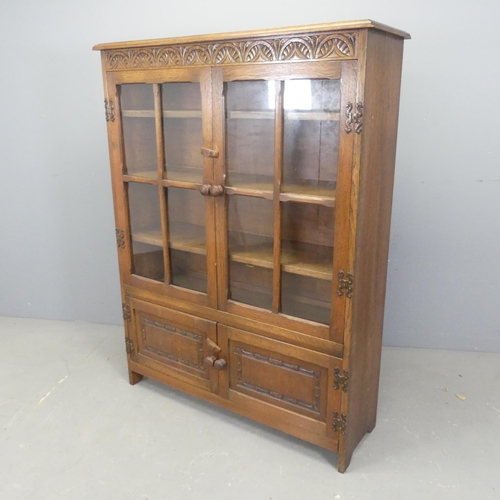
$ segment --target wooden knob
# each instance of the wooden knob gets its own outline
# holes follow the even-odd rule
[[[218,359],[213,363],[213,367],[217,370],[222,370],[227,366],[227,362],[223,359]]]
[[[201,154],[206,157],[213,158],[218,158],[219,156],[219,152],[216,150],[209,148],[202,147],[201,150]]]
[[[221,185],[210,186],[210,194],[215,197],[221,196],[224,192],[224,187]]]
[[[217,360],[215,356],[209,356],[204,359],[204,363],[203,363],[206,368],[208,368],[212,367]]]
[[[209,195],[210,194],[211,186],[209,185],[202,185],[199,190],[202,195],[205,196]]]

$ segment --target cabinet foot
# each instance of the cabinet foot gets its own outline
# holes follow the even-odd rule
[[[338,472],[343,473],[345,472],[349,465],[351,460],[352,454],[352,453],[349,454],[340,452],[339,455]]]
[[[132,385],[134,385],[139,382],[143,379],[143,375],[140,374],[129,370],[129,383]]]
[[[367,432],[370,433],[373,431],[376,425],[376,418],[373,418],[373,421],[368,425]]]

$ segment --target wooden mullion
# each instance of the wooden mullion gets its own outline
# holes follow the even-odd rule
[[[168,179],[164,179],[163,178],[162,183],[164,187],[174,187],[178,188],[195,190],[199,191],[202,185],[201,183],[195,183],[180,181],[172,180]]]
[[[162,182],[166,161],[164,143],[162,111],[162,96],[160,84],[153,84],[154,93],[156,136],[158,171],[158,189],[160,204],[163,247],[164,271],[164,281],[167,285],[171,283],[171,278],[170,257],[168,241],[168,213],[167,194]]]
[[[273,195],[274,229],[273,282],[273,293],[272,312],[276,314],[280,312],[281,304],[281,251],[282,225],[281,223],[282,215],[280,199],[281,186],[283,177],[283,136],[284,120],[283,99],[284,81],[275,81],[276,89],[275,111],[274,146],[275,151],[274,166],[274,184]]]
[[[217,308],[217,288],[216,247],[215,198],[211,196],[205,196],[205,203],[206,236],[207,256],[207,289],[208,303],[212,308]],[[202,103],[202,127],[203,133],[202,148],[213,149],[214,145],[213,130],[213,100],[212,77],[211,69],[205,69],[200,72],[199,80]],[[203,160],[204,169],[203,172],[203,184],[208,185],[212,185],[214,181],[214,164],[215,158],[204,155]]]
[[[214,148],[219,151],[219,157],[214,159],[214,182],[225,187],[225,195],[220,197],[215,198],[216,247],[217,255],[217,281],[218,309],[225,310],[227,306],[229,284],[228,239],[228,193],[225,185],[227,152],[226,151],[225,95],[223,73],[220,68],[212,68],[212,88],[213,110],[213,140]],[[225,386],[221,380],[221,387]]]

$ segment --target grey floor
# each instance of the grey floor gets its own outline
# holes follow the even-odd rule
[[[146,379],[133,387],[128,385],[122,327],[11,318],[0,318],[0,499],[81,499],[102,500],[252,499],[262,500],[369,499],[500,499],[500,354],[384,348],[378,423],[375,431],[361,442],[345,475],[336,473],[337,456]]]

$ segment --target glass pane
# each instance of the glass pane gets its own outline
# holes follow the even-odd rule
[[[148,184],[128,183],[128,191],[133,257],[133,274],[149,278],[158,281],[164,281],[164,262],[159,198],[157,187]]]
[[[201,183],[203,179],[203,157],[200,152],[203,144],[202,117],[201,92],[199,83],[168,83],[162,85],[162,106],[166,171],[167,179],[197,183]]]
[[[329,324],[330,322],[332,291],[332,282],[312,278],[284,272],[282,272],[282,313],[292,316],[324,324]]]
[[[172,284],[182,287],[207,293],[207,260],[205,220],[205,199],[198,191],[178,188],[167,188],[169,228],[169,244]]]
[[[226,150],[227,172],[226,185],[247,189],[255,189],[272,191],[274,175],[274,100],[270,99],[269,84],[272,84],[274,90],[274,82],[260,81],[242,81],[226,83]]]
[[[152,85],[142,84],[123,84],[121,88],[121,106],[125,161],[125,172],[131,175],[138,175],[156,179],[158,169],[157,162],[156,139],[154,107],[154,97]]]
[[[273,267],[273,202],[264,199],[242,196],[230,195],[228,201],[229,283],[229,299],[267,309],[271,309],[272,305]]]
[[[284,101],[284,176],[283,191],[308,195],[334,197],[337,177],[338,150],[339,138],[340,80],[290,80],[285,82]]]
[[[328,324],[330,319],[332,291],[334,210],[328,207],[311,204],[287,202],[282,204],[283,216],[282,228],[283,232],[281,266],[282,264],[282,294],[281,299],[282,313],[322,323]]]

